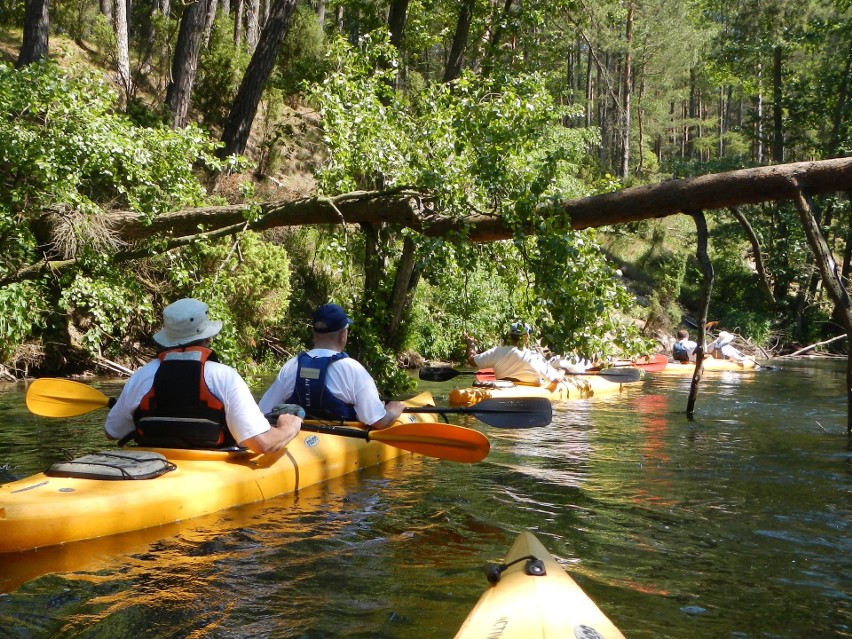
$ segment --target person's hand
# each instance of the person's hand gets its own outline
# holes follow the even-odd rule
[[[281,413],[267,431],[241,442],[240,445],[244,446],[256,453],[263,454],[273,453],[281,450],[299,434],[303,419],[299,415]]]
[[[282,413],[278,417],[273,427],[281,431],[284,440],[282,444],[282,447],[288,443],[299,433],[303,421],[302,417],[298,415]]]

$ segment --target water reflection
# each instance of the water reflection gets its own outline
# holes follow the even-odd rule
[[[618,396],[563,403],[557,406],[551,428],[503,431],[478,424],[491,437],[492,453],[482,464],[464,465],[416,457],[266,502],[167,527],[0,559],[0,621],[0,637],[408,637],[451,637],[485,586],[484,563],[501,559],[518,530],[532,529],[628,637],[757,638],[852,637],[852,510],[850,506],[850,454],[845,450],[845,382],[835,366],[785,365],[783,370],[740,376],[735,373],[704,377],[693,421],[684,417],[690,378],[654,377]],[[0,390],[0,477],[5,480],[36,472],[68,452],[103,448],[100,413],[69,420],[40,420],[23,411],[21,390]],[[430,388],[445,398],[447,384]],[[114,395],[118,388],[104,384],[101,390]]]

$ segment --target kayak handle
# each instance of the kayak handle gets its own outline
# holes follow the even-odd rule
[[[522,561],[528,561],[525,570],[526,574],[533,576],[543,576],[547,574],[544,562],[533,555],[528,555],[519,558],[507,564],[490,564],[486,566],[486,576],[489,583],[495,584],[500,581],[502,573],[511,566]]]

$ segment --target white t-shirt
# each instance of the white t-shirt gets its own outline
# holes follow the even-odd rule
[[[541,384],[543,379],[549,382],[557,380],[561,378],[560,372],[555,369],[538,353],[529,349],[503,345],[495,347],[474,356],[473,361],[479,368],[493,368],[498,379],[511,378],[527,384]]]
[[[204,368],[204,378],[211,393],[223,403],[228,427],[235,440],[239,443],[268,431],[271,426],[259,408],[248,386],[235,369],[220,363],[207,361]],[[155,359],[144,366],[132,375],[125,385],[115,404],[108,414],[104,428],[107,434],[112,438],[119,439],[134,431],[133,413],[153,385],[154,376],[160,365],[159,359]]]
[[[740,361],[744,359],[743,355],[740,351],[730,344],[726,344],[720,347],[721,353],[725,359]]]
[[[386,412],[384,403],[381,399],[373,378],[360,363],[348,357],[332,362],[328,368],[326,378],[326,388],[333,396],[354,407],[358,420],[364,424],[371,425],[385,417]],[[259,401],[260,410],[264,413],[270,412],[275,405],[286,402],[294,392],[298,367],[297,358],[291,358],[280,370],[275,380]],[[330,357],[339,352],[330,349],[316,348],[307,352],[311,357]]]

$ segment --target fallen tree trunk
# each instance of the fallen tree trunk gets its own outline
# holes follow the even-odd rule
[[[118,242],[131,243],[158,235],[176,238],[199,235],[199,229],[209,232],[234,226],[234,232],[243,228],[255,208],[260,213],[248,223],[248,229],[259,230],[288,226],[335,224],[386,223],[410,228],[430,237],[445,237],[462,230],[469,241],[482,242],[510,239],[517,230],[499,217],[479,214],[462,218],[441,217],[429,195],[409,188],[379,192],[355,192],[333,197],[316,197],[254,205],[247,204],[198,208],[159,215],[149,222],[141,215],[129,211],[108,214],[105,224]],[[606,194],[542,205],[539,211],[542,217],[555,218],[565,230],[579,230],[664,217],[688,211],[711,210],[770,201],[795,200],[797,193],[794,183],[811,195],[816,195],[852,189],[852,157],[741,170],[630,188]],[[59,214],[52,212],[41,217],[34,231],[43,246],[52,246]]]

